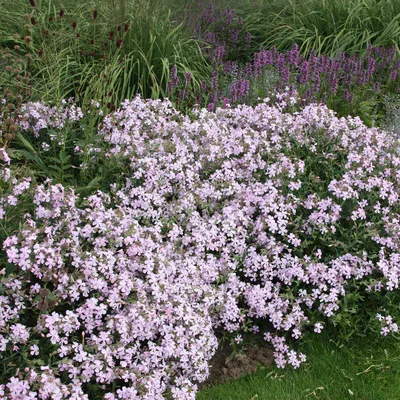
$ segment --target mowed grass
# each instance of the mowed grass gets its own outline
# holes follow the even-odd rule
[[[378,343],[374,341],[362,338],[352,340],[345,344],[335,343],[326,333],[303,345],[303,349],[306,353],[308,358],[306,364],[296,370],[291,368],[281,369],[274,367],[262,368],[255,374],[201,391],[197,396],[197,400],[285,400],[308,399],[333,400],[351,399],[358,400],[400,400],[400,341],[392,339]]]

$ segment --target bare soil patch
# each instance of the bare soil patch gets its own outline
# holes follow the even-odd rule
[[[205,382],[200,385],[200,388],[209,387],[219,383],[240,378],[249,374],[255,373],[260,366],[269,367],[273,361],[273,350],[268,344],[262,345],[248,345],[244,351],[234,355],[232,347],[228,344],[227,344],[219,348],[219,349],[211,361],[210,376]]]

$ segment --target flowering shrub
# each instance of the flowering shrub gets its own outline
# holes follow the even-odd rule
[[[329,322],[363,329],[372,321],[381,320],[383,334],[396,333],[395,298],[400,279],[399,258],[399,157],[394,139],[380,130],[367,128],[359,118],[338,118],[326,106],[310,105],[293,114],[284,107],[295,100],[282,98],[278,107],[268,103],[215,110],[194,109],[190,118],[173,109],[169,101],[141,100],[138,96],[103,119],[95,151],[107,158],[120,157],[128,173],[124,186],[111,185],[109,193],[99,191],[83,199],[65,186],[47,181],[33,189],[34,212],[25,215],[22,228],[3,242],[8,261],[16,270],[1,277],[0,349],[6,359],[18,359],[18,370],[8,371],[9,381],[0,386],[0,399],[43,398],[161,399],[168,395],[175,399],[195,399],[196,384],[208,377],[208,363],[217,348],[217,333],[231,333],[238,339],[243,330],[257,332],[273,345],[278,366],[292,365],[297,368],[306,357],[292,348],[287,338],[300,338],[307,331],[319,333]]]
[[[100,193],[87,198],[87,206],[81,210],[76,207],[76,196],[59,185],[46,185],[37,187],[34,199],[36,218],[27,217],[26,226],[20,233],[26,239],[20,243],[14,235],[4,242],[9,261],[18,265],[21,272],[18,279],[8,277],[2,283],[11,297],[5,300],[3,350],[9,344],[15,352],[25,344],[32,359],[48,356],[41,350],[50,344],[56,346],[57,368],[72,380],[77,394],[66,388],[64,398],[87,398],[78,387],[91,380],[107,386],[119,380],[135,385],[134,389],[125,388],[118,391],[118,398],[160,398],[167,387],[172,387],[172,393],[182,393],[191,390],[192,385],[188,378],[202,380],[208,372],[207,363],[217,344],[208,310],[207,294],[213,290],[199,279],[198,262],[174,251],[174,245],[163,242],[159,226],[141,227],[127,208],[111,208],[108,196]],[[26,308],[26,298],[36,317],[34,329],[18,322],[17,314]],[[48,385],[39,384],[39,396],[49,390]],[[20,309],[7,310],[17,302],[14,296],[19,296]],[[110,394],[106,398],[115,398]]]

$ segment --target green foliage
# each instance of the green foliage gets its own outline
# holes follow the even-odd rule
[[[258,45],[262,45],[268,48],[275,46],[280,50],[287,50],[295,43],[299,44],[302,54],[307,55],[314,49],[318,54],[337,55],[340,51],[363,53],[369,43],[378,46],[398,46],[398,40],[400,33],[400,3],[396,1],[384,0],[279,0],[268,1],[245,1],[242,7],[238,5],[245,18],[246,25]]]
[[[210,72],[197,41],[187,36],[182,25],[173,21],[167,4],[161,4],[153,2],[95,2],[85,3],[79,2],[67,3],[65,10],[61,2],[49,0],[38,0],[34,9],[24,0],[17,0],[14,7],[5,7],[5,12],[0,15],[0,47],[13,49],[15,45],[20,46],[22,55],[31,54],[28,69],[34,80],[31,100],[41,100],[53,103],[59,99],[73,97],[81,103],[93,99],[100,100],[111,107],[140,92],[143,97],[161,98],[166,95],[170,70],[173,64],[179,65],[181,70],[191,72],[194,82],[198,85]],[[25,26],[21,32],[25,20]]]

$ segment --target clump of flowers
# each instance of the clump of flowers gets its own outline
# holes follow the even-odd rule
[[[277,365],[298,367],[306,357],[294,349],[290,340],[300,338],[307,332],[317,332],[346,312],[343,302],[361,295],[355,305],[360,315],[376,320],[377,310],[386,309],[385,294],[397,291],[400,280],[399,157],[394,139],[383,131],[366,127],[359,118],[339,118],[325,106],[312,104],[295,113],[286,111],[296,101],[293,92],[275,106],[267,100],[254,107],[244,105],[212,111],[197,108],[188,116],[175,111],[168,100],[143,100],[139,97],[123,103],[120,108],[103,119],[94,151],[106,157],[119,157],[128,172],[125,184],[81,199],[73,190],[48,181],[34,188],[34,211],[25,215],[21,230],[5,239],[3,246],[9,261],[17,270],[0,278],[5,315],[0,321],[1,349],[9,358],[21,354],[19,369],[21,375],[0,386],[0,397],[15,399],[22,393],[43,398],[57,392],[60,398],[88,398],[99,389],[105,399],[162,399],[167,395],[179,400],[194,399],[198,383],[205,380],[209,372],[208,363],[217,349],[217,334],[224,332],[236,338],[247,328],[260,333],[274,348]],[[389,310],[385,322],[394,333],[396,315]],[[362,327],[362,320],[354,319],[350,323]],[[37,367],[36,359],[42,360],[42,369]]]
[[[23,105],[19,110],[19,124],[22,129],[26,131],[30,130],[35,138],[38,138],[41,130],[46,130],[62,131],[66,124],[78,121],[84,116],[81,108],[74,104],[72,99],[69,99],[69,101],[63,100],[61,105],[57,107],[55,106],[51,107],[39,102],[30,102]],[[55,136],[50,135],[50,140],[55,141]],[[59,145],[66,144],[61,141]]]
[[[375,315],[377,319],[381,324],[382,326],[381,331],[381,335],[386,336],[390,333],[398,333],[399,329],[398,324],[394,322],[392,316],[389,316],[391,315],[385,317],[380,314]]]
[[[21,275],[20,288],[13,279],[12,289],[29,300],[29,306],[36,315],[36,324],[33,330],[18,322],[18,309],[4,323],[3,342],[16,350],[22,345],[30,345],[29,353],[35,358],[45,342],[57,347],[57,370],[66,372],[78,388],[87,381],[110,386],[119,379],[130,385],[134,384],[135,389],[120,389],[130,393],[131,398],[159,398],[168,387],[174,391],[194,391],[194,380],[202,380],[208,373],[207,362],[218,344],[213,333],[207,297],[212,296],[212,289],[199,278],[202,271],[197,260],[176,252],[173,245],[163,242],[159,226],[143,227],[130,215],[130,208],[111,208],[109,197],[101,193],[88,197],[85,208],[77,209],[74,192],[50,183],[37,188],[34,198],[36,218],[27,217],[25,227],[21,233],[26,239],[20,243],[14,235],[4,242],[9,262],[19,265]],[[11,282],[6,279],[3,283],[7,289]],[[45,388],[39,387],[39,395]]]
[[[375,120],[382,120],[386,111],[382,107],[384,93],[398,94],[399,90],[400,63],[396,47],[386,48],[369,46],[365,54],[347,54],[343,52],[334,57],[329,57],[311,52],[307,57],[301,55],[299,46],[295,45],[288,51],[281,52],[274,48],[268,49],[261,49],[244,58],[232,51],[232,47],[248,53],[250,40],[234,10],[227,9],[222,12],[210,6],[200,18],[199,31],[204,41],[209,45],[202,50],[213,66],[213,70],[208,82],[203,82],[202,88],[185,87],[185,97],[189,98],[212,111],[218,106],[237,105],[242,103],[255,105],[259,99],[284,90],[285,86],[290,86],[299,92],[302,105],[322,102],[342,115],[358,115],[370,126]],[[182,97],[183,80],[175,78],[183,73],[175,67],[171,74],[169,93],[179,107],[185,104]],[[211,26],[203,32],[201,25]],[[232,43],[232,36],[237,41]]]

